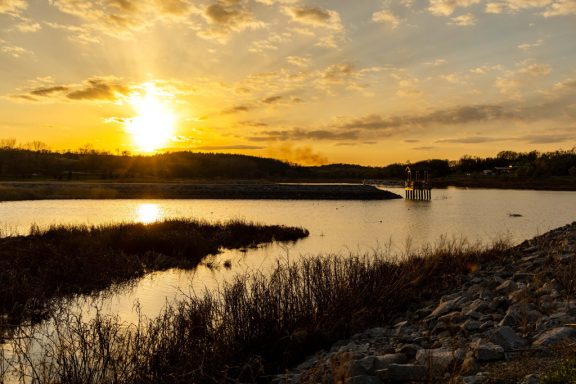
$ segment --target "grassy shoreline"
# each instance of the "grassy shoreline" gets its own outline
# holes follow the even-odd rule
[[[305,229],[281,226],[267,226],[237,221],[212,224],[196,220],[174,219],[149,224],[131,223],[97,226],[54,226],[44,230],[33,229],[29,236],[0,238],[0,317],[7,315],[16,320],[20,317],[41,317],[45,312],[51,299],[70,294],[88,293],[136,278],[150,271],[172,268],[193,268],[207,255],[218,253],[220,248],[243,248],[274,241],[295,241],[309,235]]]
[[[192,297],[170,306],[156,319],[136,325],[127,332],[122,332],[122,324],[118,318],[102,316],[87,322],[65,310],[54,319],[59,337],[42,346],[44,357],[57,355],[59,366],[51,366],[50,376],[36,376],[37,383],[61,382],[106,383],[188,383],[265,382],[268,375],[279,373],[300,362],[305,356],[364,329],[391,321],[398,315],[422,301],[460,283],[475,267],[511,256],[507,244],[499,243],[489,247],[447,241],[437,246],[406,256],[400,261],[390,254],[314,257],[291,264],[280,262],[270,276],[257,273],[240,276],[217,291],[197,297]],[[82,367],[75,364],[79,354],[86,357]],[[72,351],[66,345],[75,345],[76,350]]]

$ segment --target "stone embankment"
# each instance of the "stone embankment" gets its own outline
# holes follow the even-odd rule
[[[277,383],[347,383],[362,384],[422,382],[433,383],[539,383],[543,372],[551,365],[558,362],[576,340],[576,222],[523,243],[511,249],[509,258],[479,267],[463,284],[435,299],[421,304],[418,309],[407,313],[388,326],[370,329],[351,338],[337,343],[328,351],[318,352],[292,371],[273,380]]]

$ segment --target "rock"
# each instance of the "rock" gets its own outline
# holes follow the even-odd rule
[[[447,330],[449,330],[448,329],[447,325],[443,322],[442,321],[438,321],[432,330],[431,329],[432,334],[438,334]]]
[[[379,327],[375,328],[373,328],[365,332],[366,335],[371,338],[382,338],[391,335],[389,331],[385,328]]]
[[[456,324],[462,322],[465,318],[461,313],[460,311],[454,311],[449,313],[438,318],[437,320],[446,324]]]
[[[522,379],[521,384],[540,384],[540,377],[534,374],[530,374],[530,375],[525,376],[523,380]]]
[[[363,375],[358,375],[347,379],[345,384],[382,384],[382,380],[379,378],[375,376]]]
[[[394,364],[405,364],[408,360],[407,356],[402,353],[395,353],[393,354],[388,354],[380,356],[376,356],[374,368],[376,371],[388,368],[389,365]]]
[[[495,290],[499,293],[505,295],[507,295],[513,291],[517,289],[517,285],[514,281],[510,280],[506,280],[498,286]]]
[[[576,329],[567,327],[558,327],[549,330],[540,335],[533,343],[533,346],[549,346],[557,344],[562,342],[567,339],[576,337]]]
[[[385,381],[407,382],[414,381],[420,381],[424,380],[428,375],[428,371],[425,365],[409,364],[391,364],[387,369],[383,370],[377,372],[379,378]]]
[[[479,330],[482,332],[484,332],[494,327],[495,325],[495,323],[493,321],[489,320],[482,323]]]
[[[499,322],[499,326],[509,326],[514,327],[518,325],[521,321],[522,320],[522,316],[520,312],[516,309],[511,307],[507,311],[503,319]]]
[[[508,297],[512,302],[523,302],[531,300],[534,295],[532,291],[528,288],[526,287],[522,287],[518,289],[509,294]]]
[[[412,358],[416,356],[417,352],[423,348],[415,344],[405,344],[400,346],[397,350],[398,354],[399,353],[405,354],[408,358]]]
[[[468,376],[462,377],[462,383],[465,384],[481,384],[486,382],[486,377],[481,375],[477,375],[475,376]]]
[[[479,367],[479,364],[474,356],[474,352],[472,351],[468,351],[461,365],[460,369],[460,373],[464,375],[472,373],[477,371]]]
[[[436,307],[428,317],[429,318],[439,317],[443,315],[447,314],[453,311],[456,307],[456,303],[458,299],[458,298],[442,302]]]
[[[510,301],[507,297],[503,296],[498,296],[493,299],[491,303],[491,309],[495,311],[501,310],[505,310],[509,307],[510,303]]]
[[[479,330],[481,325],[483,324],[478,321],[474,320],[468,320],[462,324],[462,329],[468,332],[471,332]]]
[[[553,279],[552,281],[544,283],[541,287],[537,289],[536,293],[539,295],[549,294],[556,290],[560,289],[560,285],[556,279]]]
[[[352,365],[351,375],[354,376],[369,374],[374,371],[375,363],[377,359],[373,356],[369,356],[356,360],[355,360]]]
[[[524,347],[526,344],[525,340],[518,336],[512,328],[508,326],[502,326],[497,328],[496,328],[489,332],[489,337],[491,341],[500,346],[506,351],[510,351],[516,349]]]
[[[474,354],[478,361],[482,362],[495,361],[500,360],[504,358],[504,348],[491,342],[485,343],[478,343],[474,348]]]
[[[455,363],[463,361],[465,353],[460,350],[454,351],[441,348],[435,349],[425,349],[419,350],[417,354],[415,359],[418,364],[425,365],[442,371],[452,367]]]
[[[534,276],[534,274],[533,273],[523,272],[516,272],[513,276],[512,280],[513,279],[516,282],[522,281],[523,282],[527,282],[532,280]]]

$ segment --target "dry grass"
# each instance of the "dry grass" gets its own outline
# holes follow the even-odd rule
[[[37,333],[43,337],[36,347],[41,350],[34,357],[29,343],[18,347],[17,359],[10,364],[16,372],[27,373],[20,382],[54,383],[207,383],[262,382],[268,375],[284,371],[311,353],[370,326],[382,325],[420,302],[458,284],[470,271],[506,256],[507,244],[500,243],[488,248],[446,241],[436,247],[425,249],[398,262],[386,254],[339,257],[313,257],[293,264],[279,263],[270,275],[255,273],[239,276],[232,282],[223,286],[219,291],[188,299],[168,307],[158,318],[127,328],[115,318],[99,316],[89,323],[65,310],[53,322],[56,328]],[[32,340],[29,335],[21,335],[16,341]]]
[[[22,316],[29,318],[42,318],[52,298],[70,294],[87,293],[135,278],[149,271],[166,269],[172,267],[193,268],[207,255],[217,253],[220,248],[242,248],[273,241],[293,241],[308,236],[305,229],[280,226],[264,226],[237,221],[215,224],[199,221],[179,219],[147,224],[136,223],[98,226],[56,226],[43,230],[33,228],[30,235],[4,238],[0,239],[0,316],[8,314],[15,320]]]

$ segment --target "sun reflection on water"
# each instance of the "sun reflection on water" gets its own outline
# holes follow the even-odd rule
[[[149,203],[140,204],[137,208],[136,215],[136,221],[142,223],[152,223],[157,221],[161,219],[162,215],[162,211],[158,204]]]

